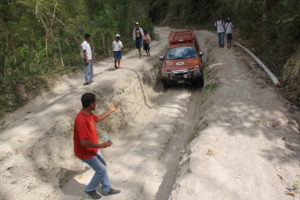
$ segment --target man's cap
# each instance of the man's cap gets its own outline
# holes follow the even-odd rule
[[[228,21],[229,21],[232,19],[228,18],[227,17]]]
[[[120,34],[116,34],[115,37],[120,37]]]
[[[134,23],[137,25],[139,25],[139,22]]]

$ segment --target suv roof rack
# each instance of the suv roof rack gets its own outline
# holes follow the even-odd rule
[[[168,37],[169,43],[173,44],[172,43],[189,42],[195,40],[194,30],[185,30],[181,31],[171,31],[169,35],[169,39]]]

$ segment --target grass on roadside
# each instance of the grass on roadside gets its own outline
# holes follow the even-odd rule
[[[187,145],[191,143],[194,139],[198,137],[201,131],[202,131],[208,127],[208,123],[205,121],[205,117],[204,113],[205,109],[206,109],[204,105],[205,103],[208,99],[214,92],[217,88],[219,83],[217,77],[216,73],[216,69],[208,67],[210,63],[211,63],[213,59],[209,57],[207,62],[205,63],[206,67],[205,72],[204,70],[205,83],[204,87],[202,89],[200,98],[197,104],[199,110],[198,114],[200,115],[196,119],[200,125],[194,128],[189,137],[187,141]]]
[[[198,137],[201,131],[202,131],[208,127],[208,123],[204,122],[198,127],[195,127],[191,133],[187,141],[187,145],[191,143],[194,139]]]

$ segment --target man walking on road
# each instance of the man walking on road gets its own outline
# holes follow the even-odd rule
[[[81,47],[84,65],[85,77],[85,81],[84,85],[88,85],[92,83],[93,77],[93,66],[92,53],[91,48],[89,43],[91,42],[91,35],[89,34],[85,34],[85,39],[83,43],[82,42]]]
[[[96,126],[96,122],[102,121],[117,109],[118,105],[114,105],[110,106],[109,111],[101,115],[97,116],[93,113],[96,106],[96,102],[95,95],[91,93],[85,93],[81,98],[82,105],[82,109],[77,115],[75,120],[74,131],[74,150],[75,156],[87,164],[93,169],[95,170],[95,174],[89,184],[85,187],[85,191],[91,198],[96,199],[100,199],[101,195],[96,191],[97,187],[101,184],[102,185],[100,193],[105,196],[110,195],[117,194],[121,192],[120,190],[116,190],[111,187],[106,168],[106,163],[103,158],[99,150],[101,148],[106,148],[112,145],[112,141],[106,141],[100,144],[98,142],[98,136]]]
[[[220,48],[223,48],[224,46],[224,24],[223,19],[222,21],[218,15],[217,17],[217,21],[215,23],[215,27],[217,28],[218,38],[218,43]]]
[[[138,50],[139,56],[140,58],[142,55],[141,51],[143,36],[144,38],[144,33],[142,28],[140,26],[139,22],[136,22],[135,28],[133,30],[133,39],[135,42],[136,49]]]
[[[233,29],[233,25],[230,18],[229,19],[228,17],[227,22],[225,25],[227,40],[227,47],[230,48],[231,46],[232,41]]]
[[[143,48],[146,52],[147,56],[150,56],[150,45],[151,39],[149,34],[147,30],[144,31],[143,43],[143,47],[145,48]]]

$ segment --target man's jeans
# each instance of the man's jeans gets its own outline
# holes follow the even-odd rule
[[[218,32],[218,43],[220,47],[223,47],[224,45],[224,32],[220,32],[219,34]]]
[[[111,188],[111,187],[106,169],[106,164],[99,151],[98,154],[93,157],[89,159],[83,160],[82,161],[86,163],[92,168],[95,170],[95,173],[92,179],[89,184],[85,187],[85,191],[88,192],[95,191],[100,184],[100,182],[102,186],[101,188],[103,193],[108,193]]]
[[[89,63],[86,63],[86,60],[84,60],[84,64],[85,68],[84,67],[85,73],[85,82],[88,83],[92,82],[93,78],[93,61],[91,60],[89,60]]]

